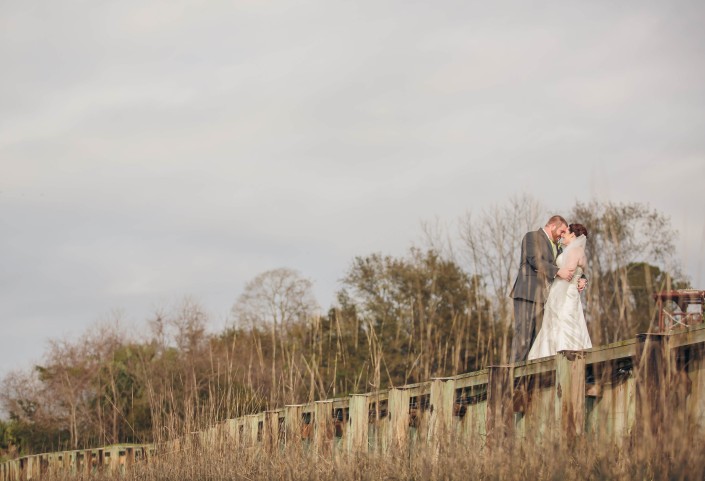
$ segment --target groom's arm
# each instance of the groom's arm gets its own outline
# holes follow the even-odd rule
[[[559,269],[553,262],[553,260],[546,257],[546,250],[542,248],[543,239],[539,238],[539,232],[528,232],[525,236],[522,242],[522,248],[526,255],[527,262],[532,268],[537,273],[547,277],[549,279],[553,279],[557,274]]]

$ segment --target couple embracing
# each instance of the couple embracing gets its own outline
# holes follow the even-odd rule
[[[522,241],[519,271],[511,294],[514,304],[514,336],[512,342],[511,361],[515,362],[555,355],[558,351],[587,349],[592,346],[587,328],[580,298],[580,294],[588,281],[583,275],[587,262],[585,251],[586,240],[588,233],[582,224],[568,224],[564,218],[556,215],[550,218],[543,228],[526,234]],[[542,321],[540,331],[536,334],[537,321]]]

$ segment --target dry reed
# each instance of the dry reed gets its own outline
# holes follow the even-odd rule
[[[161,453],[148,464],[138,464],[126,474],[102,472],[89,477],[94,480],[174,481],[179,480],[317,480],[440,480],[463,479],[519,481],[524,480],[678,480],[705,479],[705,453],[699,447],[705,444],[702,434],[691,435],[666,430],[659,433],[658,438],[640,437],[625,438],[621,445],[600,443],[588,437],[583,437],[567,445],[555,440],[545,439],[537,443],[513,441],[501,447],[475,447],[464,444],[449,444],[437,449],[417,444],[413,451],[404,450],[380,454],[349,454],[338,450],[331,456],[318,456],[306,445],[283,447],[270,452],[258,446],[245,448],[223,443],[206,448],[200,446],[171,453]]]

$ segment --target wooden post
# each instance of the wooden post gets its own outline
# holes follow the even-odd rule
[[[199,432],[199,444],[203,450],[209,450],[215,448],[217,440],[217,431],[215,426],[210,428],[206,428]]]
[[[315,401],[314,414],[314,427],[313,431],[315,452],[320,455],[326,455],[330,454],[334,432],[333,417],[333,401],[329,400]]]
[[[105,448],[99,448],[98,451],[97,469],[102,471],[104,469],[105,463]]]
[[[561,439],[571,441],[584,432],[585,418],[585,353],[581,351],[561,351],[556,354],[555,415],[556,425],[559,429]]]
[[[237,419],[227,419],[224,424],[224,443],[227,445],[237,445],[238,440],[238,436]]]
[[[279,410],[272,410],[264,412],[263,431],[263,444],[266,450],[271,453],[275,452],[278,448],[279,438],[279,431],[278,427],[279,415]]]
[[[119,451],[116,447],[111,447],[106,450],[108,469],[112,473],[118,472],[119,460]]]
[[[53,453],[49,458],[50,465],[49,467],[49,471],[53,476],[57,476],[59,472],[60,466],[62,459],[61,453]]]
[[[79,473],[80,461],[78,453],[79,452],[75,450],[69,452],[69,472],[73,475]]]
[[[285,408],[285,443],[287,447],[298,446],[301,444],[302,434],[302,405],[287,405]]]
[[[257,440],[257,419],[256,415],[252,414],[247,415],[243,416],[242,425],[242,437],[241,442],[242,446],[246,447],[250,447],[255,445]]]
[[[238,446],[243,447],[247,447],[249,442],[249,435],[248,428],[247,419],[246,415],[236,418],[236,432],[237,442]]]
[[[486,424],[486,428],[488,443],[493,444],[501,443],[511,435],[513,434],[514,420],[513,403],[514,381],[514,370],[513,366],[492,366],[488,368],[488,376]]]
[[[91,473],[91,450],[81,450],[80,454],[82,462],[80,472],[89,477]]]
[[[252,415],[251,425],[252,431],[253,446],[261,446],[262,442],[264,439],[264,413],[258,413]]]
[[[302,405],[301,416],[301,438],[303,443],[306,447],[310,448],[313,442],[313,433],[315,417],[315,404],[313,402]]]
[[[369,412],[367,395],[363,394],[355,394],[350,396],[348,440],[348,451],[354,453],[366,453],[368,449],[368,436]]]
[[[135,452],[133,447],[127,447],[126,450],[126,471],[132,470],[135,460]]]
[[[432,380],[430,396],[430,420],[428,434],[428,442],[433,445],[438,446],[449,442],[452,429],[453,413],[453,406],[455,398],[455,384],[454,379],[441,378]]]
[[[83,474],[85,471],[85,455],[83,451],[77,450],[75,452],[75,457],[76,461],[75,466],[75,473],[79,475],[79,476]]]
[[[671,406],[669,393],[671,376],[671,360],[668,335],[664,334],[649,333],[638,335],[636,345],[636,408],[637,435],[640,443],[646,441],[643,436],[650,435],[657,439],[669,422]]]
[[[349,398],[341,398],[333,400],[332,408],[333,412],[333,445],[334,453],[345,452],[346,450],[349,412]]]
[[[388,394],[389,418],[388,441],[387,446],[393,453],[399,451],[405,452],[408,448],[409,436],[409,423],[410,419],[409,412],[409,399],[410,401],[409,391],[404,389],[391,388]]]

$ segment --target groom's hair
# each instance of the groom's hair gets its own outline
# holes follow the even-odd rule
[[[562,216],[558,215],[554,215],[547,221],[546,226],[551,225],[560,225],[564,224],[567,226],[568,224],[566,220]]]

